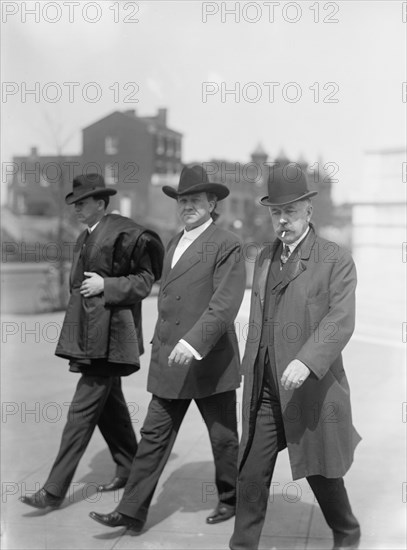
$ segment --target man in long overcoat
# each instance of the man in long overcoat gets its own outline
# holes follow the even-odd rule
[[[341,352],[354,331],[356,272],[351,255],[336,244],[318,237],[310,221],[312,212],[311,197],[318,192],[308,192],[305,173],[296,165],[274,166],[268,181],[268,196],[260,200],[262,204],[269,207],[273,226],[277,239],[261,251],[256,263],[253,283],[248,336],[242,366],[244,376],[243,415],[243,430],[239,454],[238,500],[234,532],[230,542],[231,550],[255,550],[258,546],[266,512],[269,489],[278,452],[287,446],[293,480],[306,477],[334,536],[334,548],[355,548],[360,538],[360,527],[352,512],[342,478],[352,463],[354,450],[360,439],[352,424],[349,388],[342,362]]]
[[[191,401],[195,400],[208,429],[215,462],[215,478],[220,503],[206,521],[211,524],[226,520],[233,516],[235,510],[238,443],[236,411],[236,389],[240,384],[238,344],[234,324],[243,296],[245,285],[245,267],[239,237],[214,225],[212,218],[217,201],[226,197],[230,193],[226,186],[210,182],[204,169],[198,165],[183,168],[177,190],[167,186],[162,189],[170,197],[176,199],[179,217],[185,225],[185,230],[172,239],[167,247],[158,302],[158,319],[152,343],[152,350],[147,389],[153,394],[141,433],[142,437],[122,499],[115,511],[108,514],[90,513],[92,519],[111,527],[124,525],[138,532],[143,528],[156,485],[168,459],[179,429]]]
[[[164,251],[161,241],[155,233],[120,215],[106,213],[109,197],[117,191],[106,187],[102,176],[93,173],[74,178],[72,192],[67,195],[66,203],[74,206],[79,221],[87,225],[87,229],[79,235],[75,248],[70,276],[70,297],[55,355],[69,360],[70,370],[81,374],[69,411],[58,454],[44,486],[34,494],[21,496],[23,503],[39,508],[56,508],[62,503],[81,457],[85,451],[95,427],[99,427],[116,464],[116,474],[110,483],[98,487],[102,491],[113,490],[122,487],[126,483],[137,448],[137,442],[121,387],[121,376],[126,376],[138,371],[143,348],[141,318],[141,302],[150,292],[154,281],[160,278]]]

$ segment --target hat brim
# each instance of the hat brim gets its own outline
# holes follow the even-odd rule
[[[312,191],[303,195],[294,197],[294,199],[292,195],[282,196],[279,201],[273,201],[275,202],[270,201],[268,196],[261,198],[259,202],[265,206],[281,206],[310,198],[318,194],[318,191]]]
[[[105,188],[107,189],[92,190],[82,194],[78,196],[77,194],[76,197],[73,193],[69,193],[65,198],[66,204],[70,205],[92,196],[97,197],[109,196],[117,194],[117,190],[113,189]]]
[[[168,196],[174,199],[176,199],[181,196],[199,193],[202,192],[206,192],[215,194],[219,200],[226,198],[230,193],[229,188],[222,184],[210,183],[203,183],[192,186],[184,191],[179,192],[174,188],[170,186],[163,186],[162,191]]]

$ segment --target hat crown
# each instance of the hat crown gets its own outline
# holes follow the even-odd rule
[[[281,205],[305,199],[317,194],[316,190],[311,192],[308,188],[307,176],[305,172],[298,163],[292,163],[273,166],[270,170],[267,183],[268,191],[268,197],[261,198],[261,203],[265,205]]]
[[[182,169],[178,189],[178,193],[185,193],[189,190],[193,191],[193,187],[197,185],[211,183],[207,174],[203,167],[199,165],[195,165],[190,167],[186,166]]]
[[[72,192],[65,197],[65,202],[68,204],[72,204],[81,200],[92,196],[99,197],[116,194],[117,190],[106,187],[103,176],[97,173],[92,173],[88,174],[84,174],[77,176],[73,179],[73,183]]]
[[[78,176],[74,178],[73,183],[73,195],[76,196],[80,195],[85,192],[96,190],[101,190],[106,188],[103,176],[96,173],[87,174]]]
[[[177,190],[169,186],[163,186],[162,191],[168,196],[175,199],[183,195],[200,193],[202,192],[213,193],[217,196],[218,200],[224,199],[229,193],[229,188],[222,184],[211,182],[203,165],[192,165],[190,166],[185,166],[182,170],[180,176],[179,184]]]

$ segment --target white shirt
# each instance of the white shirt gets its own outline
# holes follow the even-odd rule
[[[193,242],[214,222],[211,218],[201,225],[189,231],[185,229],[183,234],[180,239],[174,252],[171,264],[172,269],[176,264],[182,255]],[[182,339],[178,342],[183,344],[193,355],[195,359],[200,360],[203,358],[189,343]]]
[[[310,228],[310,226],[308,226],[306,230],[297,241],[293,242],[294,243],[288,244],[284,243],[289,249],[289,254],[291,255],[295,249],[305,238],[309,232]]]
[[[188,231],[185,228],[183,234],[181,237],[174,252],[171,264],[171,268],[173,268],[187,248],[213,223],[212,217],[208,221],[197,227]]]
[[[94,224],[94,225],[90,227],[88,225],[87,229],[89,234],[92,233],[97,226],[100,222],[102,220],[100,220]]]

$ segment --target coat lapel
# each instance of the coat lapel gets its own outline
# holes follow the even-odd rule
[[[88,231],[87,229],[81,233],[77,239],[73,254],[72,264],[70,272],[70,287],[72,289],[74,276],[77,268],[79,259],[83,250],[84,243],[88,236]]]
[[[173,238],[170,242],[167,249],[164,259],[162,279],[162,286],[166,283],[168,276],[171,270],[171,265],[174,253],[178,243],[183,233],[181,232]]]
[[[215,225],[211,224],[185,251],[179,259],[173,269],[171,269],[171,262],[176,246],[181,238],[182,232],[179,236],[179,238],[174,241],[174,246],[170,247],[167,255],[168,259],[168,263],[165,267],[169,270],[167,275],[163,282],[162,288],[164,288],[170,283],[182,275],[198,262],[202,261],[203,252],[202,243],[209,239],[216,229]]]
[[[264,249],[263,254],[259,261],[259,267],[256,273],[256,280],[253,285],[255,289],[257,284],[257,287],[261,305],[263,309],[264,302],[267,283],[269,275],[270,268],[275,254],[279,246],[280,242],[276,239],[270,246]]]
[[[290,256],[283,270],[283,276],[281,284],[281,289],[283,289],[302,273],[307,269],[307,262],[309,258],[316,239],[316,235],[312,224],[310,224],[310,229],[309,233],[304,240],[294,252]]]

